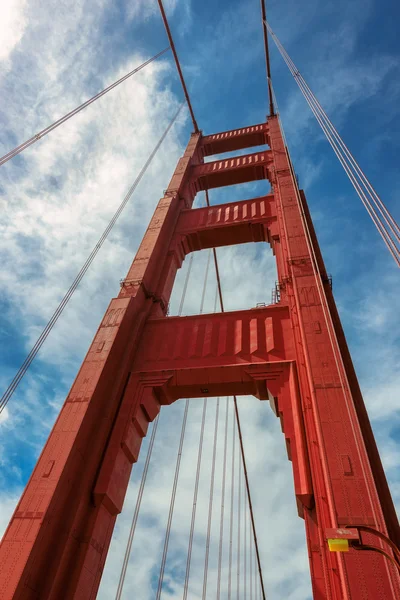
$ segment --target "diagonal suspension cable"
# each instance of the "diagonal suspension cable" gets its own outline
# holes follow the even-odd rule
[[[176,50],[172,35],[166,15],[163,5],[162,0],[158,0],[158,3],[163,21],[169,41],[170,45],[174,58],[176,66],[183,90],[189,110],[194,128],[194,132],[198,134],[199,130],[194,114],[188,91],[186,85],[178,56]]]
[[[155,438],[159,420],[159,414],[155,417],[146,457],[137,498],[127,543],[116,594],[115,600],[120,600],[121,598],[126,575],[127,567],[129,562],[133,540],[136,529],[137,522],[141,506],[142,499],[145,486]]]
[[[265,22],[281,54],[307,102],[324,133],[345,171],[374,224],[398,266],[400,266],[400,228],[387,208],[374,189],[334,126],[324,110],[275,34],[269,24]]]
[[[376,202],[379,206],[386,221],[398,241],[400,241],[400,228],[376,192],[344,142],[318,100],[314,94],[290,57],[268,24],[271,34],[286,63],[294,76],[303,94],[308,95],[308,99],[319,112],[327,127],[337,139],[339,145],[361,179],[370,192],[374,197]]]
[[[261,10],[261,14],[263,26],[264,46],[265,50],[266,66],[267,82],[268,86],[269,104],[269,115],[271,116],[275,115],[274,101],[272,89],[271,71],[268,41],[268,34],[266,26],[266,5],[265,0],[260,0]]]
[[[72,296],[97,255],[99,251],[118,219],[141,180],[163,142],[176,120],[180,112],[184,105],[181,104],[159,140],[115,213],[95,246],[73,282],[42,332],[1,398],[0,401],[0,415],[10,399],[54,326]]]
[[[378,206],[377,202],[366,188],[366,184],[362,179],[366,177],[361,170],[362,176],[358,173],[360,169],[334,127],[331,123],[311,91],[305,87],[307,85],[298,73],[291,71],[295,78],[317,121],[320,125],[336,155],[353,185],[356,191],[382,238],[396,262],[400,267],[400,252],[391,236],[393,234],[399,241],[400,238],[397,232],[398,227],[389,212],[378,197],[379,202],[382,204],[384,210]],[[376,206],[391,230],[392,234],[390,233],[372,205],[371,200]],[[373,189],[368,180],[366,180],[367,184]],[[389,221],[388,217],[393,221],[394,225]]]
[[[17,155],[49,133],[104,95],[126,80],[165,53],[171,48],[167,47],[137,67],[115,82],[65,115],[18,146],[1,157],[0,158],[0,166],[2,165]]]
[[[237,397],[233,395],[235,414],[238,430],[240,449],[243,465],[246,490],[249,506],[251,519],[252,531],[256,554],[258,570],[262,595],[262,600],[266,600],[266,597],[262,572],[261,563],[256,532],[254,516],[250,490],[242,436],[241,429],[240,420],[237,403]],[[213,248],[214,263],[215,267],[219,297],[220,301],[221,312],[224,312],[224,308],[221,283],[220,278],[216,249]],[[207,206],[210,206],[208,190],[205,190],[205,194]],[[228,598],[230,598],[229,591],[228,593]]]

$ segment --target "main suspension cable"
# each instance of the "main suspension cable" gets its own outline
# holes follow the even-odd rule
[[[124,557],[117,590],[115,600],[120,600],[121,598],[126,575],[127,567],[129,562],[133,540],[135,532],[142,499],[145,486],[155,438],[159,420],[159,413],[155,418],[147,452],[145,463],[143,470],[139,489],[129,534]]]
[[[269,99],[269,112],[270,116],[275,116],[274,102],[272,90],[271,72],[269,51],[268,40],[268,33],[266,25],[266,9],[265,0],[260,0],[261,10],[261,14],[263,29],[264,43],[266,63],[266,69],[268,89]]]
[[[383,216],[398,241],[400,241],[400,228],[376,192],[344,142],[326,113],[292,60],[282,45],[277,37],[272,31],[268,24],[275,41],[285,61],[295,78],[305,98],[307,94],[310,101],[319,112],[327,127],[336,138],[338,143],[357,174],[374,197],[376,202],[380,207]]]
[[[128,202],[167,135],[175,122],[180,112],[184,105],[181,104],[142,168],[134,182],[115,213],[70,287],[32,348],[6,390],[0,400],[0,414],[4,409],[31,364],[72,296],[88,270]]]
[[[260,583],[262,594],[262,600],[266,600],[266,597],[262,572],[261,563],[256,532],[254,516],[249,483],[246,463],[239,415],[237,403],[237,397],[233,396],[236,421],[238,429],[240,448],[244,471],[246,491],[249,505],[251,520],[253,537],[255,546]],[[215,267],[221,312],[224,312],[224,307],[221,283],[219,272],[216,250],[213,248],[214,263]],[[210,206],[208,190],[205,190],[205,194],[207,206]],[[229,591],[228,593],[228,598],[230,598]]]
[[[394,218],[378,195],[346,145],[317,99],[267,22],[265,22],[281,54],[307,102],[345,171],[374,224],[398,266],[400,266],[400,250],[398,246],[400,241],[400,229]]]
[[[152,62],[168,51],[171,47],[167,47],[140,65],[106,88],[68,113],[15,148],[0,158],[0,166],[2,165],[17,155],[68,120],[77,114],[85,108],[126,80]]]
[[[176,50],[172,35],[166,15],[163,5],[162,0],[158,0],[158,3],[170,45],[175,61],[176,66],[183,90],[190,113],[194,128],[194,132],[198,134],[199,130],[194,114],[188,91],[186,85],[178,56]]]

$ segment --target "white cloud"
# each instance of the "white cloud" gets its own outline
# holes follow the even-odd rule
[[[0,31],[0,38],[1,42],[0,47],[0,59],[3,63],[0,68],[7,69],[8,58],[21,39],[25,30],[27,21],[25,12],[27,0],[3,0],[1,8]]]

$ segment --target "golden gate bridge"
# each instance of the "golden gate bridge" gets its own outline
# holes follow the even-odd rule
[[[237,396],[248,395],[268,401],[280,421],[292,467],[297,510],[305,525],[314,599],[396,599],[400,597],[399,524],[348,349],[305,195],[299,188],[287,146],[273,88],[268,43],[269,32],[395,262],[400,266],[400,232],[397,224],[268,23],[264,0],[260,2],[270,109],[266,121],[240,128],[206,135],[199,129],[162,1],[158,1],[170,46],[3,156],[1,166],[171,49],[193,125],[193,133],[151,220],[138,251],[116,297],[112,299],[30,479],[15,510],[0,547],[0,595],[5,599],[96,598],[117,517],[122,510],[133,464],[138,460],[142,439],[151,432],[115,598],[122,597],[162,408],[184,397],[184,411],[158,577],[153,596],[160,600],[166,587],[165,576],[189,410],[194,398],[204,398],[203,404],[181,597],[195,597],[191,588],[192,557],[209,398],[216,397],[204,554],[202,589],[196,597],[267,599],[258,540],[264,533],[258,530],[252,496]],[[225,311],[217,248],[252,242],[267,242],[275,255],[278,277],[272,303],[249,310]],[[2,397],[0,411],[4,409],[107,238],[183,108],[182,104],[165,130],[90,255]],[[209,250],[199,315],[181,316],[190,280],[193,252]],[[269,180],[272,192],[260,197],[212,206],[208,190],[259,180]],[[186,256],[190,256],[177,317],[169,315],[169,304],[175,278]],[[214,313],[203,312],[208,274],[212,264],[216,275]],[[214,160],[204,159],[256,147],[263,150]],[[222,476],[220,504],[215,503],[216,471]],[[217,539],[216,564],[210,565],[210,539]],[[192,207],[198,193],[205,192],[205,207]],[[217,571],[214,587],[207,578],[211,566]],[[218,439],[222,450],[217,468]]]

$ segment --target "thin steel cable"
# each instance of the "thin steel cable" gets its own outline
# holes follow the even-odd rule
[[[239,449],[239,463],[238,486],[238,514],[237,545],[237,585],[236,596],[237,600],[240,600],[241,567],[241,504],[242,482],[242,473],[240,457],[240,446]]]
[[[129,190],[109,223],[81,269],[41,334],[4,393],[0,400],[0,414],[4,409],[31,364],[72,296],[97,255],[101,247],[111,231],[129,200],[138,185],[161,145],[177,118],[184,105],[182,103],[173,117],[142,168],[134,182]]]
[[[204,398],[203,409],[202,414],[201,429],[199,443],[195,482],[194,495],[193,500],[191,522],[188,547],[186,567],[183,596],[183,600],[186,600],[188,595],[188,589],[190,574],[192,551],[195,524],[197,504],[199,484],[201,466],[204,435],[207,406],[207,398]]]
[[[163,5],[162,0],[158,0],[158,3],[170,45],[175,61],[176,66],[186,100],[189,109],[193,124],[195,133],[199,132],[198,126],[194,114],[188,91],[186,85],[175,46],[172,35],[166,15]]]
[[[263,27],[264,45],[265,49],[266,67],[267,83],[268,87],[269,101],[269,106],[270,116],[273,116],[275,114],[273,97],[272,90],[271,72],[269,51],[268,42],[268,33],[266,25],[266,9],[265,0],[260,0],[261,10],[261,18]]]
[[[209,552],[210,548],[211,528],[212,523],[213,501],[214,494],[215,474],[216,456],[218,435],[219,413],[219,409],[220,397],[217,398],[216,407],[214,435],[211,476],[209,503],[206,542],[206,546],[204,568],[203,583],[202,600],[206,599],[207,590],[208,574]]]
[[[159,415],[156,416],[153,427],[141,480],[137,499],[125,553],[115,600],[120,600],[122,593],[133,540],[139,513],[144,489],[146,482],[148,470],[150,462],[159,419]],[[179,309],[179,316],[181,315],[186,295],[188,284],[190,278],[193,255],[193,253],[186,273],[184,286],[182,292]]]
[[[226,400],[225,421],[224,438],[223,463],[221,500],[220,517],[219,546],[218,555],[217,589],[217,593],[216,600],[220,600],[221,586],[222,560],[224,528],[224,513],[225,503],[226,481],[227,456],[228,438],[229,410],[229,396]]]
[[[217,256],[216,249],[212,248],[213,253],[214,263],[216,274],[217,283],[220,303],[221,311],[222,312],[224,312],[224,305],[223,301],[222,290],[220,281],[220,277]],[[210,206],[208,190],[205,190],[205,194],[206,202],[208,207]]]
[[[168,549],[171,527],[174,510],[177,487],[179,476],[182,452],[186,429],[188,409],[189,409],[189,400],[186,398],[183,419],[178,452],[177,456],[175,472],[173,485],[170,502],[170,506],[164,542],[163,552],[160,569],[156,599],[159,600],[161,595]]]
[[[335,128],[319,102],[270,27],[267,23],[270,32],[279,50],[294,78],[333,149],[374,224],[397,264],[400,266],[400,251],[392,237],[393,234],[398,243],[400,239],[400,228],[374,189]],[[392,233],[389,232],[371,203],[373,203],[388,226]]]
[[[250,490],[246,461],[244,450],[243,438],[242,436],[241,425],[236,396],[233,396],[235,413],[238,431],[239,442],[242,461],[245,480],[246,489],[250,512],[252,527],[253,538],[255,546],[258,568],[261,590],[262,588],[262,599],[266,600],[266,595],[261,567],[261,563],[256,532],[254,516],[251,497]]]
[[[215,314],[217,310],[218,294],[218,284],[216,287],[214,302],[214,312]]]
[[[235,436],[236,428],[236,418],[234,413],[232,423],[233,428],[232,435],[232,444],[231,467],[231,486],[230,509],[230,516],[229,539],[229,559],[228,582],[228,600],[231,600],[232,584],[232,571],[233,549],[233,534],[234,512],[234,496],[235,474],[235,446],[236,434]]]
[[[260,583],[262,591],[262,600],[266,600],[266,596],[262,572],[261,563],[256,532],[254,516],[249,483],[246,464],[243,441],[241,432],[240,419],[237,404],[237,400],[236,396],[233,396],[236,420],[238,428],[238,432],[240,445],[240,451],[244,468],[246,491],[248,499],[251,517],[253,539],[255,546]],[[214,247],[214,259],[219,297],[220,301],[221,312],[224,312],[224,307],[221,282],[219,274],[217,255]],[[208,190],[205,190],[207,206],[210,206]]]
[[[247,505],[246,498],[247,500],[245,489],[244,490],[244,569],[243,567],[244,575],[244,598],[248,597],[247,596],[247,517],[246,519],[247,513]]]
[[[203,408],[201,426],[199,442],[194,490],[193,497],[191,521],[186,566],[183,596],[183,600],[186,600],[188,593],[188,588],[190,575],[192,551],[196,516],[199,484],[202,459],[205,423],[207,408],[207,398],[204,398],[203,403]],[[200,313],[202,311],[208,274],[208,265],[207,267],[203,284],[203,291],[200,309]],[[188,282],[188,275],[185,284],[185,295]],[[195,255],[192,253],[191,258]]]
[[[379,217],[365,193],[360,186],[359,183],[340,152],[337,144],[328,131],[325,125],[318,114],[312,110],[332,147],[339,161],[343,167],[351,182],[373,222],[388,249],[398,266],[400,267],[400,252],[397,248],[391,237],[390,237],[386,228]]]
[[[209,269],[211,254],[211,249],[209,249],[207,259],[206,267],[204,284],[203,288],[202,293],[200,308],[200,314],[202,314],[203,313],[205,297],[207,286],[207,281],[208,277]]]
[[[190,255],[188,267],[186,274],[183,290],[180,303],[178,312],[178,316],[182,316],[183,306],[185,301],[187,290],[192,268],[194,254],[193,253]]]
[[[326,113],[313,92],[280,42],[267,23],[275,42],[291,72],[297,82],[301,81],[305,89],[314,103],[328,127],[336,138],[338,142],[355,171],[362,181],[365,186],[374,197],[376,202],[380,207],[381,214],[385,213],[389,221],[385,219],[399,242],[400,240],[400,228],[375,190],[360,167]]]
[[[163,50],[146,61],[124,76],[82,104],[68,113],[15,148],[0,158],[0,166],[20,153],[46,135],[78,113],[104,95],[149,64],[168,51],[171,47],[168,47]]]
[[[298,84],[298,85],[331,146],[344,169],[363,204],[381,236],[396,262],[400,266],[399,258],[400,252],[396,245],[396,241],[392,237],[393,234],[399,242],[400,237],[383,210],[377,203],[368,190],[356,168],[351,163],[351,159],[355,162],[344,143],[337,132],[332,126],[330,127],[325,113],[317,107],[317,101],[314,95],[306,90],[306,84],[302,78],[297,79],[296,73],[292,73]],[[387,229],[381,218],[372,205],[371,202],[376,206],[391,230],[391,234]],[[392,218],[384,205],[383,206],[390,218]],[[393,223],[397,228],[397,223]],[[359,170],[357,163],[355,163]]]
[[[253,600],[253,564],[252,541],[250,538],[249,549],[250,570],[250,577],[249,575],[250,585],[250,600]],[[251,523],[250,521],[249,527],[251,527]],[[250,513],[249,515],[249,521],[250,519]]]
[[[129,534],[122,566],[117,590],[115,600],[120,600],[121,598],[126,575],[127,568],[129,561],[135,532],[145,486],[155,438],[159,421],[159,413],[155,419],[153,425],[151,437],[149,443],[145,462],[143,470],[135,507],[133,515]]]
[[[311,103],[308,103],[311,109],[327,138],[339,161],[344,169],[363,204],[371,218],[374,224],[397,264],[400,266],[400,250],[397,248],[396,243],[392,238],[386,227],[377,213],[365,191],[361,186],[360,183],[343,154],[338,144],[337,138],[334,138],[329,131],[326,124],[320,115]],[[303,84],[299,84],[300,90]]]

